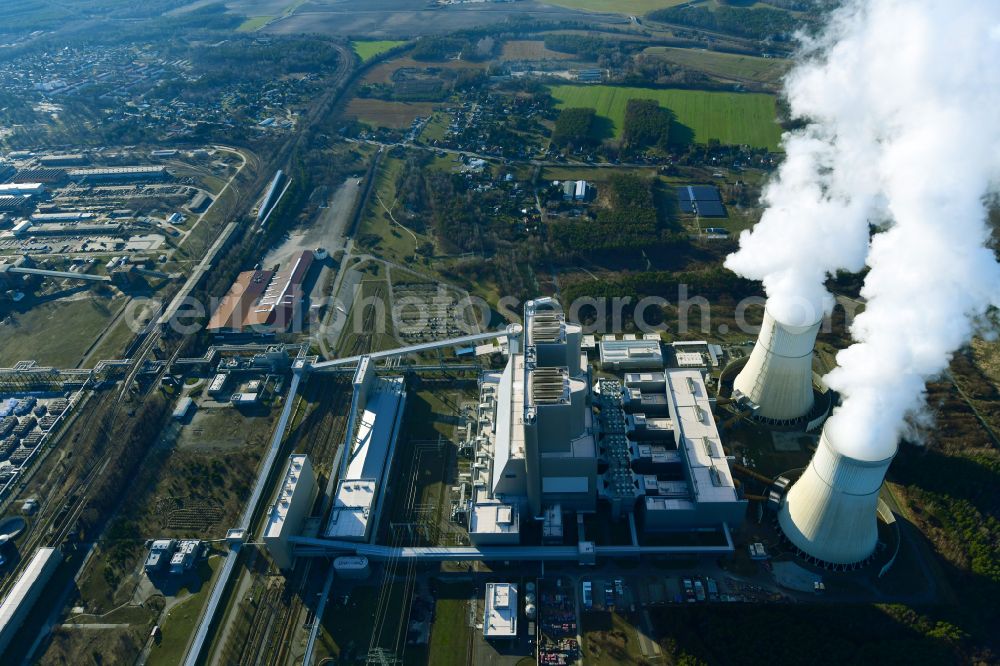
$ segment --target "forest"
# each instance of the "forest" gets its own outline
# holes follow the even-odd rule
[[[592,255],[600,252],[633,250],[657,246],[662,246],[684,242],[680,237],[675,237],[659,220],[653,198],[652,181],[628,173],[614,175],[606,184],[608,205],[597,212],[596,219],[562,221],[550,224],[550,248],[555,256],[566,259],[577,253]]]
[[[659,10],[650,13],[647,17],[653,20],[684,25],[727,33],[754,39],[784,41],[803,23],[786,11],[767,8],[758,8],[752,9],[722,6],[714,11],[700,6],[683,5]]]
[[[594,144],[593,128],[596,112],[593,108],[567,108],[562,110],[556,121],[552,137],[552,142],[559,146],[574,148]]]
[[[623,151],[636,151],[651,147],[667,150],[673,116],[669,109],[662,108],[656,100],[646,99],[630,99],[627,104],[624,117],[622,140]]]

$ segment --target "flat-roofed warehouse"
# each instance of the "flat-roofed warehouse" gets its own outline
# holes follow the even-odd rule
[[[220,302],[207,325],[207,330],[215,332],[241,332],[244,326],[244,322],[267,287],[273,276],[273,271],[257,269],[240,273],[226,294]]]
[[[484,637],[488,639],[511,639],[517,636],[518,599],[516,586],[508,583],[486,583],[485,604],[483,631]]]
[[[125,167],[112,167],[77,169],[70,170],[67,175],[71,180],[82,182],[124,182],[165,179],[169,174],[164,166],[127,166]]]
[[[0,654],[3,653],[31,610],[49,580],[61,561],[61,554],[57,548],[39,548],[14,585],[0,604]]]
[[[599,345],[600,361],[603,369],[616,371],[635,370],[658,370],[663,368],[664,364],[659,336],[652,336],[647,339],[644,335],[643,339],[602,339]]]
[[[303,251],[293,257],[276,272],[261,270],[248,271],[240,274],[213,314],[207,327],[212,332],[240,332],[247,328],[268,328],[276,330],[286,330],[302,313],[302,304],[305,296],[303,285],[307,278],[314,258],[313,251]]]

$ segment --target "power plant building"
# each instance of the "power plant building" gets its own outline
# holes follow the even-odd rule
[[[642,349],[643,367],[656,367],[648,358],[662,359],[654,371],[627,374],[634,385],[624,387],[620,381],[603,379],[594,384],[585,355],[581,353],[582,328],[566,321],[560,306],[549,297],[528,302],[525,307],[524,351],[513,350],[503,371],[482,376],[478,430],[475,442],[472,497],[468,511],[469,536],[474,545],[516,544],[529,520],[547,525],[546,542],[562,541],[562,512],[589,513],[597,511],[599,501],[610,504],[613,519],[627,519],[629,514],[642,513],[648,531],[741,525],[747,504],[736,488],[717,432],[701,370],[665,369],[658,340],[616,340],[614,349]]]
[[[310,515],[318,491],[311,462],[307,455],[293,453],[290,457],[278,495],[270,509],[263,533],[263,541],[276,565],[281,569],[289,569],[293,562],[292,546],[288,541],[289,536],[300,532],[304,520]]]
[[[693,370],[676,370],[666,373],[670,421],[673,425],[681,473],[681,479],[663,481],[657,475],[655,491],[650,483],[643,485],[646,493],[643,506],[646,529],[654,531],[696,527],[712,523],[741,524],[748,503],[742,498],[736,488],[711,410],[707,391],[701,372]],[[665,447],[662,452],[664,469],[670,467]],[[650,446],[650,462],[656,467],[661,467],[653,459],[653,450]]]
[[[404,411],[406,395],[403,377],[376,377],[374,364],[367,357],[362,360],[355,374],[352,414],[359,414],[356,428],[348,428],[350,444],[345,453],[333,506],[324,534],[327,538],[351,541],[367,541],[371,536],[371,526],[377,522],[381,511],[385,482],[389,475]]]

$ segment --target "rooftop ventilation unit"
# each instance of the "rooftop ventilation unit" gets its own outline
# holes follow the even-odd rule
[[[552,343],[561,342],[564,337],[564,317],[561,312],[553,311],[541,311],[535,312],[531,319],[530,327],[531,341],[533,344],[542,343]]]
[[[568,401],[568,380],[567,371],[562,368],[552,368],[544,367],[533,370],[530,376],[532,401],[536,404],[560,404]]]

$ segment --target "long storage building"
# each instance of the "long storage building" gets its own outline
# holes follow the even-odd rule
[[[39,548],[32,559],[0,605],[0,654],[4,653],[11,640],[21,626],[49,580],[61,561],[61,552],[54,548]]]

